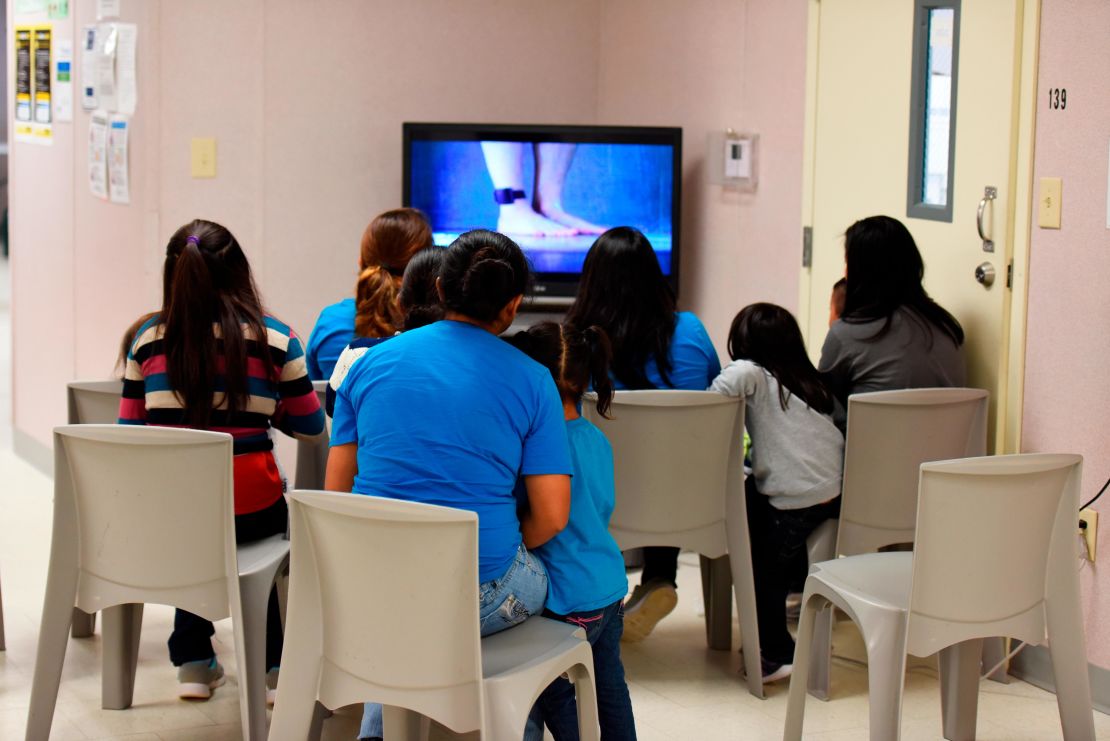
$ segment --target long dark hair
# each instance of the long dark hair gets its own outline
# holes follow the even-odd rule
[[[899,220],[886,216],[873,216],[855,222],[845,232],[845,254],[847,270],[847,292],[842,320],[849,323],[864,323],[884,319],[884,324],[870,340],[881,338],[889,331],[894,313],[902,306],[910,310],[910,316],[925,328],[925,323],[932,324],[960,346],[964,340],[964,332],[959,322],[928,295],[923,286],[924,266],[921,255],[910,232]]]
[[[483,322],[493,321],[510,301],[526,292],[530,278],[528,261],[520,248],[514,241],[502,234],[486,230],[473,230],[462,234],[446,249],[439,276],[444,308]]]
[[[575,328],[600,327],[608,334],[613,350],[612,372],[625,387],[632,389],[653,388],[645,372],[645,365],[653,358],[665,386],[671,386],[669,349],[676,323],[674,294],[663,274],[651,244],[641,232],[631,227],[616,227],[605,232],[594,242],[585,259],[577,296],[566,317],[567,324]]]
[[[356,287],[356,306],[355,329],[357,335],[369,337],[389,337],[402,327],[403,317],[397,301],[403,273],[413,255],[418,251],[432,244],[432,229],[423,213],[414,208],[402,208],[385,212],[374,218],[364,232],[360,247],[360,272]]]
[[[764,368],[778,381],[780,406],[786,411],[788,404],[788,392],[799,398],[811,408],[825,414],[831,414],[834,406],[833,396],[807,355],[801,332],[793,315],[782,307],[767,303],[755,303],[743,308],[735,317],[729,331],[728,350],[732,360],[748,360]]]
[[[178,229],[169,240],[164,267],[161,319],[165,326],[163,341],[170,385],[183,407],[188,425],[201,428],[208,426],[213,408],[219,356],[224,358],[224,403],[229,414],[247,409],[250,397],[247,366],[249,341],[267,345],[267,335],[263,322],[263,308],[245,255],[233,235],[221,225],[203,220],[196,220]],[[266,349],[258,354],[268,364],[271,379],[275,372]]]
[[[440,271],[445,253],[445,249],[433,246],[424,248],[413,255],[405,269],[398,298],[398,303],[404,315],[402,330],[406,331],[433,323],[443,318],[444,309],[436,287],[436,280]]]
[[[579,331],[554,322],[542,322],[516,334],[511,340],[512,344],[538,362],[548,368],[554,379],[563,401],[578,402],[591,385],[598,398],[597,409],[602,416],[607,417],[614,391],[609,372],[611,349],[607,335],[600,327],[592,326]]]

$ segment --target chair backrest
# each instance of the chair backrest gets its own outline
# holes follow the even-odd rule
[[[321,668],[319,698],[329,708],[368,700],[433,713],[437,719],[453,728],[480,728],[483,702],[478,602],[478,515],[468,511],[362,495],[294,490],[288,494],[292,532],[288,623],[319,631]]]
[[[1082,459],[1079,455],[1029,454],[978,458],[922,464],[908,632],[908,651],[922,657],[953,643],[974,638],[1005,635],[1038,645],[1046,641],[1045,601],[1055,589],[1071,595],[1078,611],[1077,541],[1076,534]]]
[[[725,528],[726,500],[732,496],[743,502],[743,449],[744,407],[742,400],[707,391],[650,390],[615,392],[609,420],[600,416],[590,396],[583,404],[583,414],[602,430],[612,445],[615,465],[616,502],[609,529],[623,551],[644,545],[690,547],[711,558],[727,554]]]
[[[329,436],[309,440],[298,440],[296,464],[294,475],[294,487],[298,489],[320,490],[324,489],[324,479],[329,449]],[[322,409],[325,407],[325,398],[328,381],[313,381],[313,386]]]
[[[55,503],[54,544],[73,544],[72,559],[77,575],[77,606],[90,613],[113,605],[136,602],[172,604],[212,620],[230,616],[229,577],[237,577],[233,508],[232,439],[228,434],[184,429],[111,425],[69,425],[55,428]]]
[[[988,392],[980,389],[952,388],[929,388],[855,394],[849,397],[843,488],[837,554],[844,555],[872,552],[883,546],[912,542],[916,518],[919,466],[925,462],[986,455]]]
[[[113,379],[100,381],[74,381],[67,384],[68,424],[114,424],[118,419],[123,385],[122,381]]]

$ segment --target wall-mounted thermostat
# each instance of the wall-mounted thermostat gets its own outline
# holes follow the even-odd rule
[[[740,134],[729,128],[726,132],[710,132],[708,139],[707,171],[709,183],[753,192],[757,186],[758,164],[758,134]]]

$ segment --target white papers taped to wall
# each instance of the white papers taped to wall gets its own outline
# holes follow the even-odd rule
[[[129,124],[127,115],[117,113],[110,118],[108,124],[107,144],[108,164],[108,179],[109,197],[111,202],[125,204],[130,203],[129,186],[129,173],[128,150]]]
[[[90,192],[95,196],[102,199],[108,199],[107,149],[108,115],[98,111],[92,115],[89,128],[88,155],[88,173]]]

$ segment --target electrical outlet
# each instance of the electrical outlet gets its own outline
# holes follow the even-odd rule
[[[1087,559],[1094,563],[1096,557],[1098,512],[1092,509],[1084,509],[1079,512],[1079,520],[1086,525],[1080,528],[1080,536],[1085,542]]]

